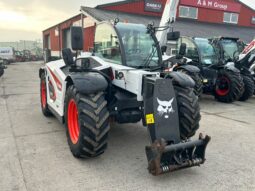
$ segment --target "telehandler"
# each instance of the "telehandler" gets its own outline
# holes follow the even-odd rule
[[[38,73],[41,80],[41,105],[42,111],[45,116],[55,115],[66,127],[66,132],[70,149],[74,156],[80,158],[93,158],[102,154],[107,149],[107,139],[110,128],[109,119],[121,124],[126,123],[136,123],[142,120],[144,126],[147,126],[152,146],[146,146],[146,153],[149,165],[149,172],[156,175],[184,168],[202,165],[205,161],[205,149],[211,137],[200,135],[198,140],[193,141],[189,139],[195,134],[199,127],[200,113],[198,98],[193,92],[194,82],[189,76],[179,72],[172,72],[167,75],[161,73],[163,65],[160,47],[153,30],[143,25],[122,23],[115,21],[114,23],[104,22],[97,25],[95,33],[95,48],[93,53],[83,53],[74,59],[70,48],[62,51],[63,59],[47,63]],[[71,27],[72,49],[78,51],[83,50],[83,35],[82,28]]]

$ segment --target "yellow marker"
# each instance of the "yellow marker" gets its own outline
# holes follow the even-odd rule
[[[147,125],[152,124],[154,124],[155,123],[154,116],[153,114],[147,114],[146,117],[146,121]]]

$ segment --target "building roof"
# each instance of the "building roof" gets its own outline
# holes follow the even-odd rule
[[[121,0],[123,1],[119,1],[110,3],[103,4],[96,6],[96,8],[100,8],[110,6],[115,6],[125,4],[131,3],[139,1],[143,1],[141,0]]]
[[[183,20],[179,19],[174,25],[174,29],[180,31],[182,36],[200,37],[204,37],[206,38],[210,37],[223,36],[236,37],[241,39],[248,43],[255,37],[255,29],[253,28],[243,27],[234,25],[218,24],[212,24],[199,22],[192,20]],[[120,12],[104,10],[95,8],[85,7],[81,7],[81,11],[85,12],[94,18],[98,21],[108,21],[116,19],[114,18],[119,18],[121,22],[137,23],[140,24],[142,23],[146,25],[150,23],[154,22],[155,26],[158,26],[160,22],[160,18],[158,17],[147,16],[131,14]]]
[[[142,0],[122,0],[120,1],[119,1],[111,3],[107,3],[96,6],[96,8],[102,8],[110,6],[114,6],[126,4],[139,1],[144,1]],[[249,8],[255,11],[255,4],[253,0],[233,0],[236,1],[238,3],[240,3]]]

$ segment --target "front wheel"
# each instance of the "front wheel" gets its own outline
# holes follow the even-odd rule
[[[216,100],[221,101],[219,102],[229,103],[233,102],[239,99],[243,93],[244,89],[243,79],[242,78],[240,74],[240,73],[230,71],[226,70],[222,70],[220,71],[219,71],[215,86],[215,91],[214,93]]]
[[[102,91],[95,94],[87,95],[82,94],[78,92],[76,88],[72,85],[67,89],[65,101],[65,117],[66,131],[68,143],[71,151],[74,156],[78,158],[93,158],[103,154],[107,147],[107,143],[108,133],[110,129],[109,122],[109,113],[107,107],[107,103],[105,99],[105,95]]]
[[[249,98],[253,96],[254,92],[254,88],[255,90],[254,85],[255,87],[252,77],[243,75],[242,78],[243,76],[244,87],[244,91],[242,95],[239,100],[240,101],[245,101],[249,99]]]
[[[177,101],[179,118],[180,132],[181,138],[184,139],[192,137],[196,132],[199,128],[199,123],[201,119],[199,101],[198,97],[194,94],[194,92],[192,88],[185,88],[177,86],[174,87]]]

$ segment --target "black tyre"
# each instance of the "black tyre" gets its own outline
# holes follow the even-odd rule
[[[253,77],[243,75],[242,78],[243,76],[244,87],[244,91],[242,95],[239,100],[240,101],[245,101],[249,99],[249,98],[253,96],[254,92],[254,82],[252,78]]]
[[[0,65],[0,77],[4,74],[4,70],[3,67],[2,69]]]
[[[47,91],[46,80],[45,73],[42,73],[41,75],[40,90],[40,97],[42,113],[47,117],[52,116],[52,114],[48,107],[47,100]]]
[[[192,137],[196,132],[199,128],[199,123],[201,119],[199,102],[198,98],[194,93],[193,89],[191,88],[185,88],[177,86],[174,87],[177,101],[179,116],[180,130],[181,138],[184,139]]]
[[[243,93],[244,89],[244,85],[243,80],[240,74],[241,73],[234,72],[227,70],[222,70],[220,71],[219,71],[215,86],[215,91],[214,93],[216,100],[221,101],[219,102],[230,103],[236,101],[240,98]]]
[[[78,158],[91,158],[96,157],[104,153],[107,147],[107,143],[108,133],[110,129],[109,122],[109,113],[107,109],[107,104],[104,92],[98,92],[97,94],[89,95],[84,95],[79,93],[73,85],[67,89],[65,101],[65,117],[66,131],[68,143],[71,151],[74,156]]]
[[[203,91],[203,79],[200,73],[196,72],[189,72],[185,70],[177,70],[184,73],[191,77],[194,80],[195,84],[194,91],[195,95],[199,96],[200,97],[202,95]]]

